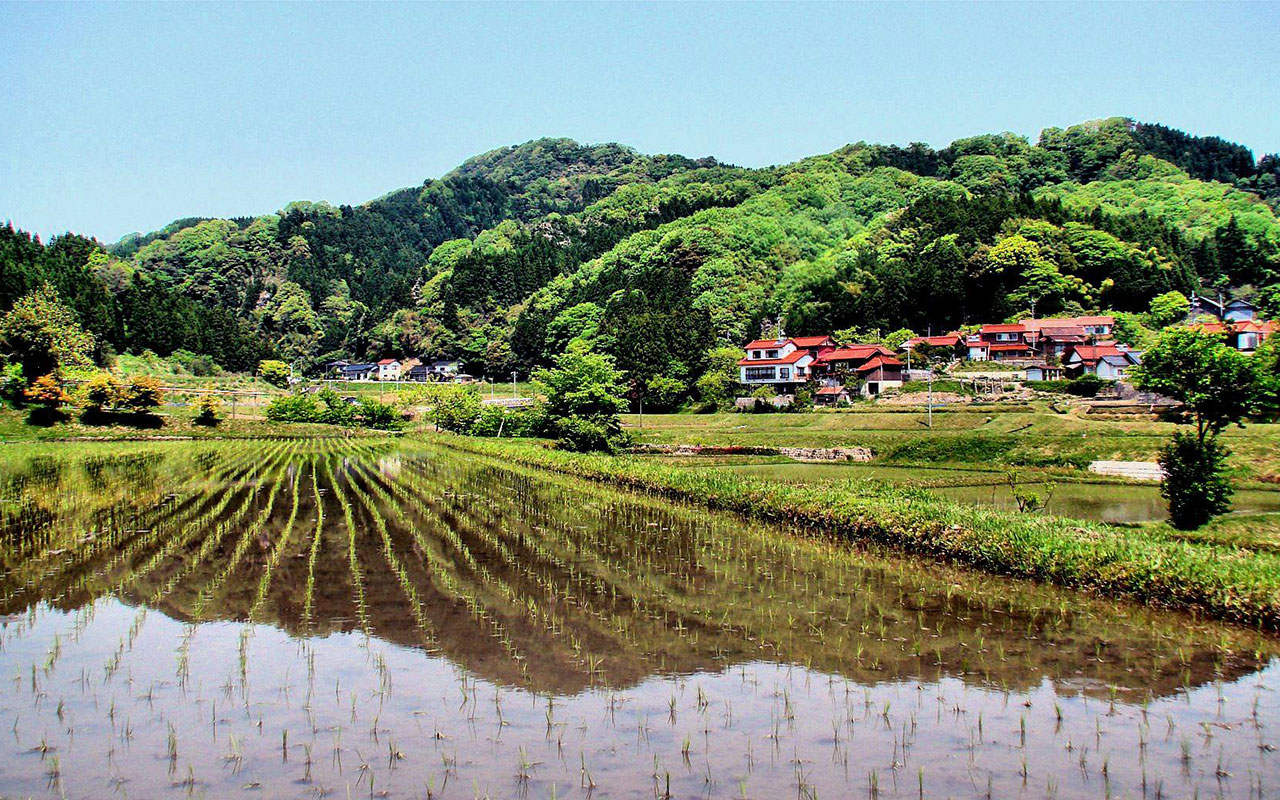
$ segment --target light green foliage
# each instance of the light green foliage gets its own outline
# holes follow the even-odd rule
[[[545,411],[548,423],[555,432],[562,446],[575,450],[613,450],[623,439],[619,415],[626,409],[624,375],[616,367],[612,357],[592,351],[584,343],[576,342],[570,345],[568,351],[554,358],[554,368],[537,370],[533,377],[545,399]]]
[[[685,384],[681,381],[668,376],[656,375],[647,382],[645,389],[645,398],[651,411],[670,411],[678,407],[682,401],[686,390]]]
[[[95,343],[94,336],[80,327],[73,312],[65,306],[51,286],[46,285],[18,300],[11,309],[0,318],[0,342],[14,361],[21,364],[25,376],[40,376],[60,373],[65,370],[89,368],[92,364],[92,355]]]
[[[909,329],[904,328],[892,332],[886,335],[883,339],[883,345],[888,348],[895,351],[899,350],[906,341],[917,336],[915,332]]]
[[[290,374],[290,366],[284,362],[277,360],[264,360],[258,364],[257,374],[261,379],[274,386],[282,388],[287,385]]]
[[[1148,319],[1152,327],[1162,328],[1185,319],[1190,310],[1190,303],[1187,297],[1178,291],[1171,291],[1156,296],[1151,300]]]
[[[119,395],[119,405],[138,414],[148,414],[160,406],[163,400],[163,391],[159,380],[150,376],[140,375],[132,378],[122,388]]]
[[[96,372],[81,387],[85,405],[88,410],[99,411],[118,405],[123,395],[123,388],[120,382],[108,372]]]
[[[479,393],[474,387],[449,384],[431,388],[430,407],[427,416],[441,428],[457,433],[470,433],[473,426],[480,417],[482,401]]]
[[[280,284],[271,298],[258,313],[260,329],[276,346],[279,351],[290,359],[310,357],[316,353],[324,333],[320,318],[312,307],[308,294],[296,283],[285,281]]]
[[[1143,390],[1157,392],[1182,402],[1195,421],[1199,440],[1216,434],[1228,425],[1240,422],[1255,409],[1259,400],[1259,389],[1255,365],[1250,358],[1224,343],[1220,338],[1186,328],[1171,328],[1162,333],[1156,346],[1145,352],[1142,365],[1131,373],[1135,384]]]
[[[698,394],[704,403],[713,406],[720,406],[725,404],[735,396],[739,387],[740,370],[737,363],[741,356],[741,351],[736,348],[726,347],[718,347],[709,352],[707,358],[708,366],[696,383]]]
[[[195,407],[197,412],[194,420],[195,424],[211,427],[217,426],[222,420],[221,414],[222,402],[216,395],[205,394],[196,398]]]

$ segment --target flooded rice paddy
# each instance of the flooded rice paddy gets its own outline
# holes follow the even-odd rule
[[[851,463],[805,463],[767,458],[733,457],[722,458],[702,456],[683,460],[691,466],[721,466],[743,475],[799,483],[828,483],[867,479],[922,486],[947,499],[1004,510],[1017,510],[1017,503],[1007,482],[1007,472],[989,470],[886,466]],[[1167,519],[1167,505],[1157,484],[1084,483],[1057,482],[1049,492],[1035,470],[1022,470],[1023,488],[1048,499],[1044,512],[1072,518],[1115,523],[1138,523]],[[1280,491],[1241,488],[1232,497],[1233,514],[1280,513]]]
[[[1276,640],[1232,627],[907,559],[420,444],[282,441],[257,443],[50,446],[7,451],[0,470],[0,719],[0,796],[133,797],[754,797],[1272,797],[1280,787],[1280,668]]]

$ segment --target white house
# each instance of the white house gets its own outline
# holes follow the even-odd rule
[[[388,358],[377,361],[378,372],[377,377],[379,381],[394,381],[399,379],[401,370],[401,363],[397,360]]]
[[[789,386],[809,380],[811,367],[815,359],[814,348],[799,347],[795,339],[780,340],[756,340],[746,345],[746,356],[738,362],[740,369],[740,382],[745,385]]]
[[[1130,368],[1141,364],[1141,353],[1111,342],[1094,345],[1083,345],[1074,347],[1063,363],[1068,375],[1074,377],[1087,373],[1096,375],[1100,378],[1108,380],[1123,380]]]

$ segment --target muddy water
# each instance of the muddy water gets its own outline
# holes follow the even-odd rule
[[[0,467],[0,618],[1,796],[539,797],[1270,797],[1280,781],[1280,663],[1275,640],[1190,619],[864,551],[740,520],[422,446],[277,443],[254,445],[101,446],[23,451]]]

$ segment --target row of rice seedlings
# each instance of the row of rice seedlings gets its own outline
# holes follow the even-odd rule
[[[473,582],[461,579],[456,573],[452,562],[444,556],[437,547],[438,541],[422,536],[417,526],[405,518],[399,504],[392,503],[389,507],[404,520],[403,529],[410,531],[422,551],[428,555],[432,583],[446,595],[454,597],[465,606],[472,617],[489,628],[492,636],[499,642],[511,660],[526,667],[526,657],[515,644],[509,633],[498,618],[494,616],[476,594],[468,588]],[[471,555],[447,526],[435,529],[442,539],[449,542],[451,549],[466,561]],[[478,574],[478,565],[472,560],[467,566],[473,575]]]
[[[119,595],[129,583],[141,583],[151,572],[168,563],[174,552],[194,541],[199,535],[204,534],[203,541],[195,557],[182,563],[172,575],[147,598],[147,604],[154,606],[199,566],[203,564],[220,545],[230,531],[235,530],[252,508],[256,490],[251,484],[242,501],[225,518],[222,513],[230,504],[235,492],[227,491],[217,506],[202,514],[200,518],[185,526],[183,531],[170,538],[166,544],[138,569],[128,573],[121,579],[114,593]],[[271,453],[254,471],[254,475],[266,473],[278,466],[284,448],[280,447]]]
[[[283,531],[274,545],[270,555],[262,571],[254,599],[247,616],[250,623],[259,621],[266,599],[274,571],[289,544],[297,517],[300,504],[299,484],[301,471],[294,472],[290,492],[293,500],[289,514],[284,525]]]
[[[359,624],[367,638],[372,635],[365,596],[364,579],[358,558],[356,541],[357,529],[354,519],[353,508],[341,486],[337,477],[326,460],[325,465],[325,476],[342,511],[348,535],[348,562],[352,578],[357,617]]]
[[[96,536],[86,541],[82,536],[79,545],[68,551],[54,549],[25,564],[24,570],[29,576],[18,590],[5,601],[13,602],[24,595],[36,591],[47,592],[49,583],[57,580],[49,573],[53,571],[70,576],[80,573],[80,578],[63,578],[71,581],[69,589],[84,590],[98,574],[110,574],[119,564],[129,562],[135,554],[164,535],[166,527],[171,528],[194,516],[201,507],[198,502],[175,509],[163,503],[154,509],[154,513],[144,515],[129,525],[125,539],[115,535]],[[109,554],[109,559],[103,567],[90,571],[89,564],[103,554]],[[217,497],[201,498],[212,504]],[[56,569],[45,566],[57,560]],[[251,464],[246,458],[245,463],[251,469]]]
[[[512,600],[524,606],[548,632],[568,642],[573,658],[594,677],[603,658],[586,651],[584,641],[574,628],[585,628],[591,635],[609,642],[608,649],[616,653],[619,633],[630,645],[636,645],[629,620],[614,613],[612,602],[600,607],[590,600],[590,596],[610,597],[609,587],[597,576],[583,573],[572,561],[568,561],[546,548],[538,529],[518,520],[510,521],[501,504],[489,502],[468,514],[472,506],[464,506],[456,493],[447,497],[439,492],[442,484],[428,481],[418,492],[422,502],[432,502],[430,498],[439,497],[453,505],[462,531],[484,542],[508,568],[519,573],[548,596],[547,606],[576,607],[584,613],[573,618],[543,610],[538,598],[510,589]],[[588,618],[601,622],[601,628],[588,624]],[[473,522],[476,512],[483,517],[483,522]],[[518,554],[511,550],[512,545],[524,551]],[[521,527],[519,535],[512,530],[513,525]]]
[[[367,511],[368,516],[372,521],[381,541],[383,555],[390,569],[394,573],[409,604],[409,609],[424,646],[434,649],[438,642],[436,632],[425,611],[424,603],[404,564],[395,553],[395,547],[387,527],[386,520],[376,503],[366,492],[364,486],[360,486],[353,481],[357,496]],[[382,499],[389,509],[393,504],[390,498],[379,488],[370,483],[365,485]]]
[[[281,474],[290,462],[295,448],[291,445],[286,449],[281,462],[268,477],[270,485],[264,507],[243,530],[221,571],[199,592],[192,612],[195,619],[202,619],[205,607],[240,563],[249,547],[271,519],[278,493],[284,482],[281,478]]]
[[[308,552],[307,575],[304,589],[303,620],[305,626],[309,627],[312,621],[315,583],[315,569],[320,550],[321,535],[324,527],[324,505],[314,459],[311,464],[311,479],[313,496],[316,512],[316,518],[310,547]]]
[[[517,614],[530,618],[536,626],[546,629],[555,637],[564,639],[573,653],[572,659],[590,675],[591,658],[583,655],[583,645],[564,620],[554,620],[549,626],[540,610],[537,598],[520,592],[490,571],[487,566],[473,559],[472,563],[479,574],[481,585],[497,591],[508,607]],[[482,538],[487,536],[484,524],[477,523],[474,516],[459,515],[452,523],[436,516],[437,523],[449,528],[453,534],[464,533]],[[423,512],[434,512],[432,498],[419,494],[414,507]],[[370,486],[375,485],[376,476],[370,476]],[[504,555],[499,551],[500,557],[510,559],[510,553]],[[511,565],[518,565],[517,561],[507,560]],[[459,545],[465,547],[459,537]]]

